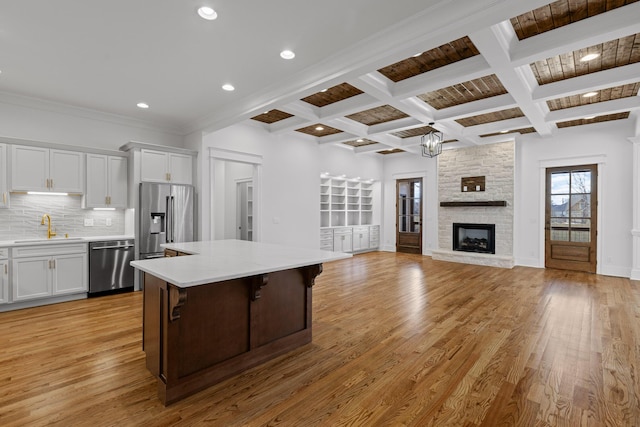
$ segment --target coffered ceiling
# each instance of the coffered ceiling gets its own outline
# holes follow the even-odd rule
[[[420,137],[432,129],[427,123],[434,122],[433,128],[444,132],[447,146],[452,147],[497,142],[513,138],[514,134],[537,133],[542,136],[549,136],[560,128],[617,120],[636,120],[640,106],[640,4],[635,0],[622,1],[590,0],[559,0],[518,14],[437,46],[424,45],[427,49],[294,101],[275,105],[273,109],[250,119],[273,118],[265,128],[274,133],[302,132],[322,144],[343,144],[358,153],[377,152],[387,154],[407,151],[418,152]],[[586,54],[595,54],[593,60],[585,60]]]
[[[419,138],[432,127],[444,132],[447,148],[497,142],[530,132],[549,137],[560,128],[600,122],[636,121],[640,107],[640,2],[636,0],[475,0],[326,0],[322,2],[263,1],[225,2],[218,0],[113,0],[0,2],[0,102],[94,116],[163,129],[183,136],[195,132],[211,132],[239,122],[251,123],[275,134],[291,134],[321,144],[335,144],[358,153],[419,152]],[[215,8],[219,17],[214,21],[203,21],[194,11],[203,4]],[[292,61],[279,58],[282,49],[292,49],[297,55]],[[229,93],[220,88],[226,82],[237,88]],[[600,55],[590,61],[580,61],[589,52]],[[146,101],[151,107],[142,111],[134,105]]]

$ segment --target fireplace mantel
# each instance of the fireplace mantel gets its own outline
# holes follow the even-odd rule
[[[452,201],[450,202],[440,202],[440,207],[507,207],[507,201]]]

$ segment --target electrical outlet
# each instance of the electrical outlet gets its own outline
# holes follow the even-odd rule
[[[112,226],[112,219],[110,218],[106,218],[105,223],[106,226]]]
[[[94,223],[93,218],[85,218],[84,221],[84,226],[86,227],[90,227],[94,226]]]

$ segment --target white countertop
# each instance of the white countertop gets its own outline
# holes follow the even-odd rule
[[[132,261],[131,265],[179,287],[188,287],[239,278],[349,258],[352,254],[255,242],[236,240],[218,240],[197,242],[169,244],[161,245],[165,248],[187,253],[193,255]]]
[[[74,237],[65,238],[64,236],[56,236],[50,239],[42,238],[28,238],[12,240],[0,241],[0,247],[28,246],[39,245],[64,244],[79,243],[101,241],[110,241],[117,240],[134,239],[134,235],[122,235],[100,236]]]

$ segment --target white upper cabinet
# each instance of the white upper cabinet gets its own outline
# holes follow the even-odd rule
[[[7,181],[7,156],[6,145],[0,143],[0,208],[7,208],[9,205],[9,197]]]
[[[127,208],[127,178],[128,174],[127,165],[127,158],[122,157],[93,154],[87,154],[87,167],[85,207],[90,208]]]
[[[84,159],[84,154],[79,152],[43,148],[39,147],[11,145],[11,190],[16,191],[33,191],[79,193],[83,193]]]
[[[141,181],[181,184],[192,184],[192,177],[193,157],[189,155],[178,154],[146,149],[141,149]]]

